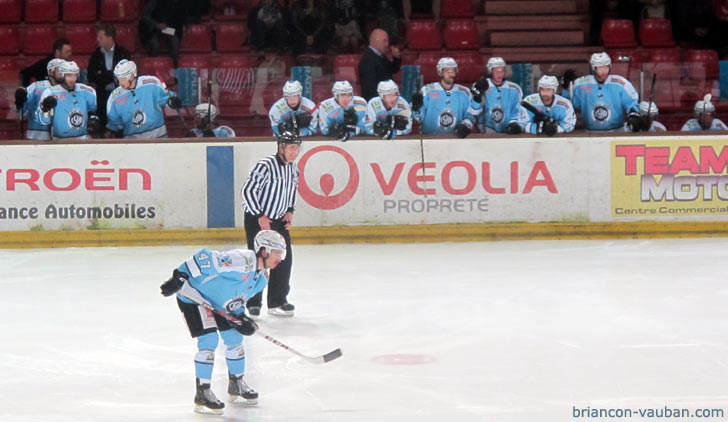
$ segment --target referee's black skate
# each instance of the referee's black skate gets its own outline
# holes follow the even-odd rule
[[[285,304],[279,307],[273,308],[269,308],[267,312],[269,315],[290,317],[294,316],[295,305],[289,303],[285,303]]]
[[[195,405],[194,410],[196,413],[221,415],[225,406],[214,394],[211,389],[209,384],[201,384],[198,377],[196,380],[196,394],[194,400]]]
[[[228,401],[231,403],[237,403],[249,405],[257,405],[257,400],[259,395],[247,385],[243,379],[243,375],[235,375],[229,374],[229,382],[228,391],[229,397]]]

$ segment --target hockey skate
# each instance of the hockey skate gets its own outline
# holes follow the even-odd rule
[[[207,414],[221,415],[225,406],[214,394],[211,389],[209,384],[201,384],[199,378],[196,381],[196,394],[194,400],[195,405],[194,410],[196,413]]]
[[[248,405],[257,405],[257,400],[259,395],[247,385],[243,379],[243,375],[235,375],[229,374],[229,381],[228,392],[229,396],[228,401],[231,403],[236,403]]]
[[[259,307],[251,307],[247,309],[249,316],[254,320],[258,320],[260,317],[261,308]]]
[[[274,308],[270,308],[266,311],[269,315],[278,316],[283,316],[290,317],[294,316],[294,310],[295,308],[293,304],[287,303],[279,307]]]

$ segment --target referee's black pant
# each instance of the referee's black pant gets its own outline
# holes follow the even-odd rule
[[[287,303],[287,296],[290,290],[290,279],[293,257],[289,232],[285,227],[285,222],[281,219],[271,220],[271,229],[281,234],[285,240],[287,250],[286,259],[280,262],[276,268],[270,270],[270,276],[267,289],[267,307],[270,309],[282,306]],[[246,212],[244,216],[244,226],[246,234],[248,249],[254,250],[254,238],[261,229],[257,218]],[[261,307],[262,301],[262,291],[247,301],[247,308],[256,307]]]

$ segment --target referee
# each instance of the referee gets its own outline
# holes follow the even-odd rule
[[[254,238],[259,231],[269,229],[280,233],[286,241],[287,251],[285,259],[275,268],[270,271],[267,295],[268,314],[278,316],[294,316],[294,305],[287,302],[287,296],[290,290],[290,277],[293,257],[289,231],[293,221],[298,184],[299,172],[294,161],[300,153],[301,139],[294,132],[286,131],[278,137],[276,154],[264,157],[253,167],[242,189],[244,216],[244,226],[249,250],[254,250]],[[259,317],[262,305],[262,291],[248,300],[247,305],[249,314],[254,318]]]

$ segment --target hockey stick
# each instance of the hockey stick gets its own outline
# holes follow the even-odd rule
[[[423,128],[424,122],[421,115],[420,119],[421,119],[418,131],[419,133],[419,137],[421,157],[422,175],[423,178],[425,198],[427,198],[427,187],[425,167],[424,151],[423,132]],[[419,92],[423,83],[423,78],[422,74],[419,74],[416,92]]]
[[[323,355],[315,357],[308,356],[301,353],[258,329],[255,333],[274,344],[300,357],[309,362],[320,364],[329,362],[342,356],[343,354],[340,348],[334,350]],[[236,325],[240,325],[241,321],[233,316],[223,312],[217,309],[207,302],[201,297],[194,297],[183,289],[178,292],[181,295],[203,307],[225,318],[229,321]]]
[[[56,108],[51,108],[51,109],[49,112],[50,117],[49,134],[49,139],[52,140],[54,139],[53,134],[54,114],[54,109]]]

